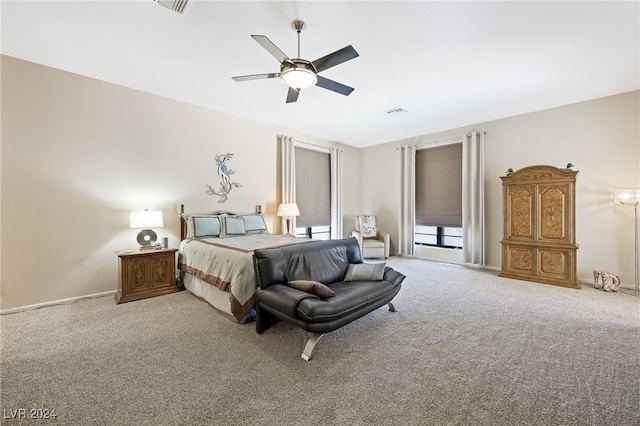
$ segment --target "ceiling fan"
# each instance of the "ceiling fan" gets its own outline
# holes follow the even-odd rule
[[[320,87],[348,96],[354,89],[348,86],[318,75],[318,73],[359,56],[355,49],[350,45],[318,59],[311,61],[300,58],[300,35],[306,26],[304,22],[297,20],[292,22],[292,27],[298,34],[298,58],[292,59],[288,57],[272,42],[265,35],[250,35],[257,42],[281,63],[280,72],[249,75],[231,77],[237,82],[273,78],[281,78],[289,87],[286,102],[291,103],[297,101],[300,91],[314,84]]]

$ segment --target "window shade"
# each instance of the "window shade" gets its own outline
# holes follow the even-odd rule
[[[295,150],[296,200],[300,213],[296,220],[296,227],[331,226],[331,165],[330,154],[322,152],[296,147]]]
[[[439,147],[416,150],[415,178],[416,182],[416,225],[429,226],[462,227],[462,144],[458,143]]]

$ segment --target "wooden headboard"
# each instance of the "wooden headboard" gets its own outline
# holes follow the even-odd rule
[[[187,224],[184,218],[184,204],[181,204],[180,207],[180,216],[179,214],[180,220],[180,241],[184,240],[186,238],[187,230]]]

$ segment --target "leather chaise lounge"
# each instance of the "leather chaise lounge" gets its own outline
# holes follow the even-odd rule
[[[276,248],[254,250],[254,264],[258,289],[256,295],[256,332],[261,333],[280,320],[291,323],[313,334],[309,339],[302,354],[302,359],[309,360],[316,344],[322,336],[351,322],[386,304],[391,312],[395,310],[391,301],[399,291],[405,276],[389,267],[379,265],[379,276],[365,272],[376,265],[363,263],[359,245],[355,237],[339,240],[316,241]],[[301,280],[304,282],[313,281],[324,284],[323,289],[335,294],[329,297],[324,297],[289,286]]]

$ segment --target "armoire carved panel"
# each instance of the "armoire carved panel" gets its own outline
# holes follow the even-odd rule
[[[575,288],[579,288],[576,269],[576,258],[578,246],[575,241],[575,187],[577,171],[562,169],[551,166],[530,166],[502,177],[503,193],[503,212],[502,269],[501,276]]]

